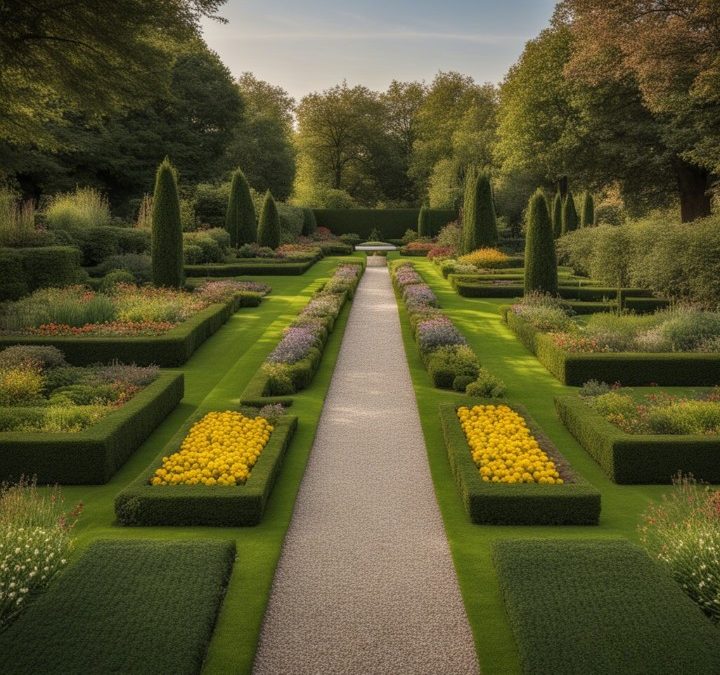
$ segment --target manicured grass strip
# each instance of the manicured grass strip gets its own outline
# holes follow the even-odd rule
[[[693,474],[698,479],[713,483],[720,483],[720,440],[717,436],[699,435],[645,435],[625,433],[576,396],[563,396],[555,399],[557,413],[572,434],[598,463],[612,480],[620,484],[643,483],[670,484],[672,478],[680,471]]]
[[[0,480],[16,480],[23,476],[36,476],[38,483],[79,484],[105,484],[144,441],[183,399],[184,379],[181,373],[163,372],[149,385],[139,392],[129,401],[87,429],[72,433],[22,432],[0,432]]]
[[[559,485],[529,484],[496,484],[484,482],[480,477],[462,428],[457,417],[457,407],[461,405],[498,404],[498,400],[467,399],[456,404],[444,404],[440,406],[440,417],[450,465],[467,512],[473,523],[482,524],[517,525],[555,524],[596,525],[600,516],[601,502],[600,493],[573,470],[548,438],[522,407],[505,403],[522,415],[540,446],[557,465],[566,483]]]
[[[60,575],[0,637],[0,654],[3,674],[52,673],[199,673],[201,668],[235,558],[234,542],[199,539],[192,541],[98,540],[70,567]]]
[[[637,674],[720,673],[720,633],[683,592],[640,548],[624,539],[571,541],[553,540],[507,540],[494,543],[493,554],[508,615],[518,645],[523,672],[527,674],[555,675],[589,673]]]

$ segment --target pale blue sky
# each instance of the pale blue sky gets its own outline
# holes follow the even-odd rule
[[[230,23],[204,22],[206,41],[219,55],[235,76],[249,70],[260,78],[282,86],[297,99],[309,92],[325,89],[346,79],[350,85],[363,84],[374,89],[384,89],[392,79],[430,81],[439,70],[456,70],[472,76],[479,82],[499,82],[520,54],[526,41],[548,25],[556,0],[356,0],[315,0],[294,2],[287,0],[229,0],[220,12]]]

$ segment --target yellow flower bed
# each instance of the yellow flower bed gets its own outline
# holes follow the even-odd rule
[[[509,260],[509,256],[497,249],[493,248],[481,248],[458,258],[459,263],[473,265],[479,268],[491,268],[504,263]]]
[[[244,484],[250,475],[251,470],[269,440],[273,427],[263,417],[249,418],[238,412],[227,411],[209,413],[191,427],[179,450],[168,457],[163,457],[162,465],[155,473],[151,481],[152,485],[233,485]]]
[[[560,476],[554,463],[541,448],[529,429],[523,417],[507,405],[477,405],[470,408],[463,406],[458,409],[457,414],[471,450],[472,456],[483,481],[487,482],[515,484],[522,483],[562,484],[564,480]]]

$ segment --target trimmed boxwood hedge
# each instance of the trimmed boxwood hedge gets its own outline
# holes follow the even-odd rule
[[[626,386],[713,386],[720,383],[720,353],[644,353],[638,352],[616,353],[569,353],[556,346],[550,337],[534,328],[526,321],[512,312],[508,306],[500,309],[507,324],[520,340],[556,378],[565,385],[580,386],[592,379],[611,383],[618,382]]]
[[[271,275],[284,276],[298,276],[304,274],[321,258],[315,257],[309,260],[298,262],[278,261],[259,259],[255,261],[241,262],[224,263],[197,265],[184,265],[186,277],[228,277],[252,275],[257,276]]]
[[[121,337],[77,336],[58,336],[8,335],[0,336],[0,349],[17,344],[53,346],[61,350],[70,364],[85,365],[115,361],[140,365],[158,365],[164,367],[179,366],[186,362],[197,348],[223,325],[240,307],[257,307],[263,298],[257,293],[238,293],[231,301],[211,305],[161,336],[125,336]]]
[[[0,300],[13,300],[40,288],[62,286],[83,282],[88,277],[81,267],[82,253],[78,248],[71,246],[50,246],[46,247],[16,248],[0,248],[0,268],[2,272],[0,282]]]
[[[97,540],[37,598],[32,600],[25,612],[0,635],[3,675],[25,675],[32,673],[149,673],[187,675],[200,673],[235,560],[235,545],[233,541],[197,538],[192,540],[157,541],[125,539]]]
[[[704,435],[648,435],[628,434],[619,429],[575,395],[555,398],[556,410],[566,427],[613,481],[622,484],[670,484],[672,477],[680,471],[692,474],[701,480],[713,483],[720,483],[720,437]]]
[[[162,458],[176,452],[193,424],[211,410],[202,410],[195,413],[184,425],[139,477],[118,494],[115,500],[115,511],[118,520],[122,525],[214,526],[227,527],[256,525],[261,522],[268,499],[286,451],[297,426],[297,418],[292,416],[281,416],[275,424],[269,440],[245,484],[237,486],[173,485],[152,486],[149,482],[155,471],[162,464]]]
[[[22,476],[36,476],[39,483],[79,484],[102,484],[107,482],[182,399],[184,392],[184,374],[163,372],[159,377],[122,406],[85,430],[73,433],[19,432],[0,432],[0,481],[18,480]]]
[[[440,405],[440,416],[449,462],[466,510],[472,522],[478,524],[521,525],[598,525],[601,506],[600,493],[591,485],[564,463],[565,474],[569,472],[574,482],[560,485],[530,484],[497,484],[487,483],[482,480],[456,413],[459,405],[499,404],[497,400],[468,399],[457,403]],[[502,402],[522,415],[541,447],[553,457],[562,460],[562,456],[522,406]]]
[[[416,232],[420,208],[389,209],[351,208],[349,209],[313,209],[318,227],[327,227],[333,234],[338,235],[354,233],[359,235],[362,240],[368,240],[372,231],[376,229],[380,231],[383,239],[401,239],[408,229]],[[457,219],[457,213],[451,209],[427,209],[427,232],[424,236],[435,236],[443,226]]]
[[[510,625],[519,651],[522,672],[528,675],[567,675],[590,674],[635,675],[639,673],[660,675],[720,673],[720,655],[718,630],[684,593],[679,585],[638,547],[624,539],[550,540],[505,539],[493,543],[493,558]]]

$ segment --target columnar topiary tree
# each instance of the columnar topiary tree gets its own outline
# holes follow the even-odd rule
[[[563,204],[562,217],[562,234],[566,234],[575,230],[578,228],[579,220],[573,195],[569,190]]]
[[[581,227],[587,227],[595,225],[594,204],[594,200],[592,195],[590,192],[586,192],[584,196],[581,213]]]
[[[470,185],[465,194],[463,229],[463,252],[468,253],[478,248],[496,246],[498,237],[495,210],[489,174],[482,173],[473,177]]]
[[[419,237],[427,237],[431,236],[429,231],[430,219],[430,213],[428,208],[424,205],[422,205],[418,217],[418,222],[417,229]]]
[[[563,202],[561,193],[558,191],[555,195],[553,203],[552,214],[552,218],[553,234],[556,239],[562,235],[562,224]]]
[[[231,246],[236,247],[248,243],[255,242],[257,237],[257,226],[255,209],[246,178],[241,170],[237,169],[232,176],[230,191],[226,216],[225,227],[231,238]]]
[[[526,233],[524,290],[526,294],[532,292],[540,292],[556,295],[558,286],[556,252],[551,220],[545,195],[539,188],[531,198],[528,208]]]
[[[259,245],[274,249],[278,247],[280,243],[280,219],[276,203],[269,189],[265,196],[260,216],[257,235]]]
[[[309,237],[313,235],[317,227],[317,223],[313,209],[309,208],[303,208],[303,218],[302,235]]]
[[[157,169],[151,217],[152,225],[151,247],[152,267],[152,276],[154,285],[168,287],[180,287],[184,286],[183,243],[180,210],[175,171],[167,156]]]

